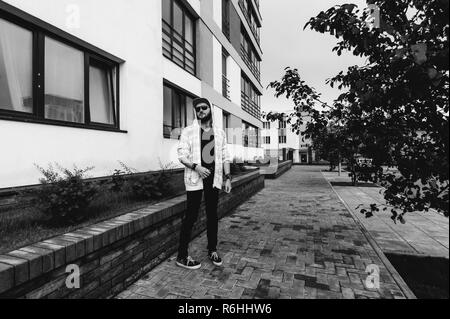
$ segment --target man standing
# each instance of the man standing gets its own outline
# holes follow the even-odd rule
[[[212,104],[206,99],[201,98],[193,100],[194,111],[196,115],[196,119],[192,125],[183,130],[178,147],[178,156],[180,161],[185,167],[185,182],[187,193],[187,211],[183,220],[180,238],[178,257],[176,262],[178,266],[189,269],[199,269],[201,264],[188,255],[188,248],[192,233],[192,229],[198,217],[202,197],[204,193],[207,219],[208,257],[216,266],[222,266],[222,260],[217,252],[218,234],[218,219],[217,212],[219,193],[224,183],[223,175],[225,174],[225,192],[230,193],[232,188],[231,184],[230,165],[231,160],[227,148],[226,133],[214,125]]]

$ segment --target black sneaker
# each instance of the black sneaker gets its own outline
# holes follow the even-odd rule
[[[217,252],[209,252],[208,256],[212,263],[217,266],[222,266],[223,262],[221,258],[219,256]]]
[[[193,259],[193,258],[189,256],[190,257],[184,258],[177,258],[176,264],[180,267],[191,270],[196,270],[201,268],[201,264]]]

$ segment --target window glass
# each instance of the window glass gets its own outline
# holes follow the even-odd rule
[[[181,36],[183,33],[183,12],[179,5],[175,2],[173,4],[173,27]]]
[[[93,122],[105,124],[114,124],[114,110],[115,108],[113,104],[113,71],[103,67],[91,65],[89,77],[90,77],[89,86],[90,86],[89,93],[90,97],[89,101],[90,105],[90,113],[91,121]]]
[[[170,87],[164,86],[163,105],[163,116],[164,132],[164,136],[170,136],[172,129],[172,91]]]
[[[193,103],[193,99],[189,97],[186,97],[186,109],[187,121],[186,126],[192,125],[193,122],[195,118],[194,115]]]
[[[163,20],[170,24],[171,20],[171,0],[162,0],[162,12]]]
[[[0,109],[14,111],[29,113],[33,112],[32,82],[33,58],[32,42],[33,38],[31,32],[6,21],[0,18]]]
[[[193,25],[193,20],[186,15],[185,15],[185,39],[188,43],[193,44],[194,40]]]
[[[45,118],[70,122],[80,123],[84,123],[84,53],[50,38],[45,38]]]

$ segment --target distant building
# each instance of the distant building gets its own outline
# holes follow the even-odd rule
[[[292,125],[287,122],[287,116],[282,120],[273,122],[267,121],[263,121],[262,142],[262,146],[265,151],[265,156],[278,157],[279,160],[291,160],[296,164],[313,164],[316,160],[315,152],[312,149],[312,140],[303,137],[295,132],[292,131]],[[309,114],[306,112],[302,114],[304,124],[301,127],[301,132],[305,132],[308,123],[310,122],[311,118]],[[287,114],[291,112],[283,112]]]

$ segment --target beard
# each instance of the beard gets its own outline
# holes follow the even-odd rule
[[[212,119],[212,115],[210,112],[208,115],[201,119],[201,123],[205,124],[211,121]]]

